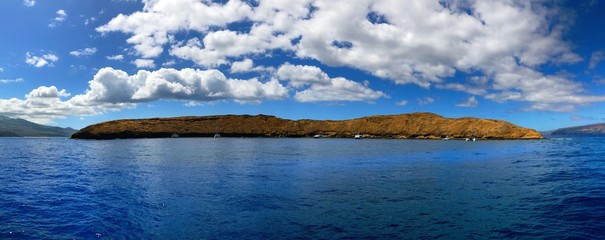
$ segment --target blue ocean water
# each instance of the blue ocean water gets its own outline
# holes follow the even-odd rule
[[[196,138],[81,141],[58,138],[0,138],[0,239],[337,239],[341,238],[402,239],[476,239],[499,238],[526,239],[604,239],[605,234],[605,138],[588,138],[530,141],[442,141],[330,139]]]

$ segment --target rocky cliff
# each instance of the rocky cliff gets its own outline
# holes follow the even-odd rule
[[[212,137],[216,132],[225,137],[311,137],[320,133],[323,137],[350,138],[357,134],[362,134],[364,138],[430,139],[475,137],[479,139],[539,139],[543,138],[541,134],[534,130],[520,127],[505,121],[471,118],[464,118],[452,119],[429,113],[413,113],[409,114],[374,116],[342,121],[318,120],[290,120],[264,115],[233,115],[193,117],[159,118],[132,120],[119,120],[101,123],[89,126],[73,134],[71,138],[80,139],[151,138],[171,137],[174,133],[182,137]]]

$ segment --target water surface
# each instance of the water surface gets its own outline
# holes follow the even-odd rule
[[[538,239],[567,238],[605,238],[605,138],[583,138],[558,141],[439,141],[327,139],[199,138],[80,141],[57,138],[0,138],[0,238],[5,239],[167,239],[255,239],[330,238],[469,239],[504,238]]]

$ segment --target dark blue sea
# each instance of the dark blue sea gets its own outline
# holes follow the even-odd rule
[[[605,239],[605,138],[579,138],[531,141],[451,141],[327,139],[193,138],[87,141],[58,138],[0,138],[0,239],[483,239],[494,238],[517,239]]]

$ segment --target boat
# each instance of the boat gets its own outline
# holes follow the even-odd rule
[[[444,137],[446,138],[443,138],[441,139],[445,141],[450,140],[449,136]]]
[[[355,139],[362,139],[363,138],[361,134],[360,135],[359,133],[355,135],[354,138]]]
[[[174,132],[171,136],[171,138],[178,138],[181,136],[179,134],[175,133]]]
[[[465,141],[474,141],[472,142],[476,141],[476,138],[474,137],[470,138],[466,138]]]
[[[214,136],[214,138],[219,138],[222,136],[218,133],[215,133]]]
[[[317,134],[312,137],[318,139],[320,138],[322,138],[324,137],[320,134]]]

